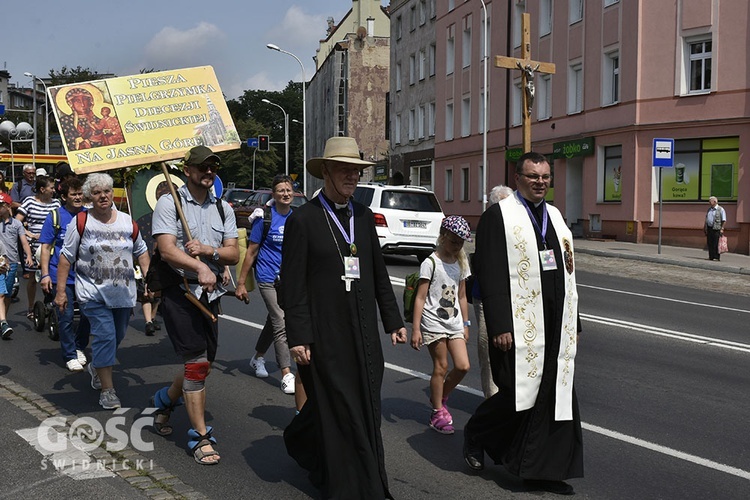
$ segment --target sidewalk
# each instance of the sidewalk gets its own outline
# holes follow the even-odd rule
[[[675,265],[685,267],[737,274],[750,275],[750,256],[740,254],[728,253],[723,254],[720,261],[709,261],[707,251],[702,249],[661,245],[661,254],[656,244],[638,244],[613,240],[587,239],[574,239],[574,246],[575,252],[601,256]],[[467,253],[474,253],[474,241],[467,243],[464,248]]]

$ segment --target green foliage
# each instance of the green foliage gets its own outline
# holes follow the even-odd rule
[[[96,71],[88,68],[82,68],[80,65],[75,68],[68,68],[67,66],[63,66],[59,71],[52,69],[49,72],[49,76],[51,80],[50,86],[55,86],[101,79],[103,76]]]

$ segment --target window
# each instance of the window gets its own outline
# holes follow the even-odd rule
[[[436,17],[436,0],[429,0],[430,14],[430,18],[433,19]]]
[[[436,44],[432,43],[429,47],[428,51],[429,67],[429,76],[434,76],[436,72]]]
[[[446,106],[445,129],[445,140],[447,141],[453,139],[454,115],[454,108],[453,103],[447,103]]]
[[[582,20],[583,14],[584,0],[569,0],[569,23],[572,24]]]
[[[541,75],[537,80],[535,106],[537,110],[537,119],[540,120],[548,119],[552,116],[551,109],[551,75]]]
[[[551,33],[552,23],[552,0],[540,0],[539,25],[539,36],[542,37]]]
[[[412,5],[410,9],[410,31],[414,31],[416,29],[417,23],[417,17],[416,6]]]
[[[449,12],[453,10],[455,7],[455,1],[453,0],[448,0],[448,10]]]
[[[583,78],[582,65],[580,64],[575,64],[570,67],[568,86],[568,114],[572,114],[581,112],[583,108]]]
[[[419,7],[419,25],[421,26],[425,24],[427,16],[427,6],[426,1],[428,0],[420,0]]]
[[[613,5],[619,2],[619,0],[604,0],[604,7],[609,7],[607,6]]]
[[[408,139],[410,142],[415,140],[415,109],[411,109],[410,111],[409,109],[408,128]]]
[[[417,122],[417,137],[422,140],[425,136],[425,105],[420,105],[418,109]]]
[[[396,22],[396,37],[398,41],[402,38],[402,25],[403,25],[401,16],[398,16]]]
[[[604,175],[602,176],[603,184],[603,202],[620,202],[622,199],[622,186],[621,182],[622,170],[622,145],[608,146],[604,148]]]
[[[523,102],[521,84],[521,79],[516,79],[511,90],[512,94],[511,98],[512,100],[512,105],[511,126],[518,126],[522,124],[523,120],[523,112],[522,110]]]
[[[447,30],[446,53],[446,75],[454,74],[455,60],[455,25],[450,25]]]
[[[477,171],[478,179],[478,191],[477,200],[484,200],[485,189],[484,186],[484,165],[478,165],[478,173]]]
[[[709,38],[708,40],[695,41],[688,44],[689,50],[689,93],[710,91],[711,87],[712,42]]]
[[[461,133],[462,137],[468,137],[471,133],[471,100],[470,96],[467,96],[462,99],[461,122]]]
[[[409,64],[409,84],[412,85],[415,83],[416,79],[416,67],[415,69],[416,63],[415,56],[413,53],[410,57]]]
[[[462,67],[465,68],[469,67],[471,63],[472,40],[471,31],[471,16],[464,19],[465,26],[464,27],[462,41]]]
[[[393,134],[394,144],[400,144],[401,142],[401,115],[397,114],[395,118],[395,121],[393,130]]]
[[[675,167],[664,172],[662,181],[663,197],[664,201],[707,201],[710,196],[716,196],[719,200],[736,201],[738,196],[739,137],[726,137],[720,138],[675,140]]]
[[[605,105],[613,104],[619,102],[619,90],[620,86],[619,77],[619,52],[615,51],[605,55],[604,59],[603,70],[604,74],[602,79],[603,89],[603,97],[602,104]]]
[[[449,168],[445,170],[445,190],[444,197],[445,201],[453,201],[453,170]]]
[[[396,90],[396,91],[400,91],[401,90],[402,82],[401,84],[402,77],[401,64],[400,62],[396,64],[395,78],[396,80],[395,84]]]
[[[426,71],[426,54],[424,50],[420,50],[419,53],[419,62],[418,71],[419,81],[424,80]]]
[[[435,102],[431,102],[428,106],[428,133],[430,137],[435,137]]]
[[[513,45],[515,49],[521,46],[522,36],[522,15],[525,11],[525,4],[516,3],[515,8],[513,14],[512,33],[513,39]]]
[[[485,55],[491,53],[491,36],[492,32],[491,21],[491,17],[488,16],[487,21],[487,31],[486,52],[485,49],[485,39],[484,18],[482,17],[480,21],[480,41],[479,39],[480,49],[479,51],[480,55],[480,61],[484,60]]]
[[[469,180],[470,177],[469,172],[469,168],[465,167],[461,169],[461,201],[470,201],[469,191],[470,187]]]

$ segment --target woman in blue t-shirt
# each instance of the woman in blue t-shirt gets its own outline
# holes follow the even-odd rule
[[[282,373],[281,390],[287,394],[295,394],[295,377],[291,370],[291,359],[286,334],[283,311],[278,305],[276,289],[274,284],[278,277],[281,264],[284,227],[287,219],[292,211],[291,206],[294,196],[291,176],[277,174],[272,181],[273,199],[265,208],[263,217],[254,218],[249,238],[247,253],[238,277],[235,295],[238,299],[248,302],[249,298],[245,282],[251,267],[255,266],[255,276],[258,288],[268,310],[267,320],[256,344],[256,354],[249,362],[257,377],[264,378],[268,376],[264,356],[273,341],[277,361]],[[300,407],[300,397],[296,406]]]

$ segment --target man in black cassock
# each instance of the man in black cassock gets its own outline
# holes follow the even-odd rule
[[[573,495],[573,487],[563,480],[583,476],[583,455],[581,423],[573,382],[574,361],[580,327],[574,269],[572,236],[558,210],[544,202],[551,180],[550,166],[544,156],[532,152],[524,154],[518,161],[516,171],[517,192],[489,209],[482,215],[477,230],[475,259],[488,333],[491,340],[490,355],[493,379],[500,391],[481,404],[465,427],[464,458],[473,470],[483,470],[485,451],[496,463],[504,465],[509,472],[523,479],[527,488]]]
[[[385,332],[390,333],[393,344],[406,342],[406,334],[381,251],[370,209],[350,199],[358,183],[361,169],[373,163],[361,160],[356,140],[348,137],[334,137],[327,141],[323,157],[311,159],[306,166],[310,174],[325,181],[325,187],[317,197],[295,210],[286,223],[282,253],[280,303],[284,310],[288,342],[308,397],[307,402],[284,432],[287,451],[301,466],[310,471],[310,478],[325,498],[390,499],[381,433],[381,389],[384,367],[377,317],[379,310]]]

